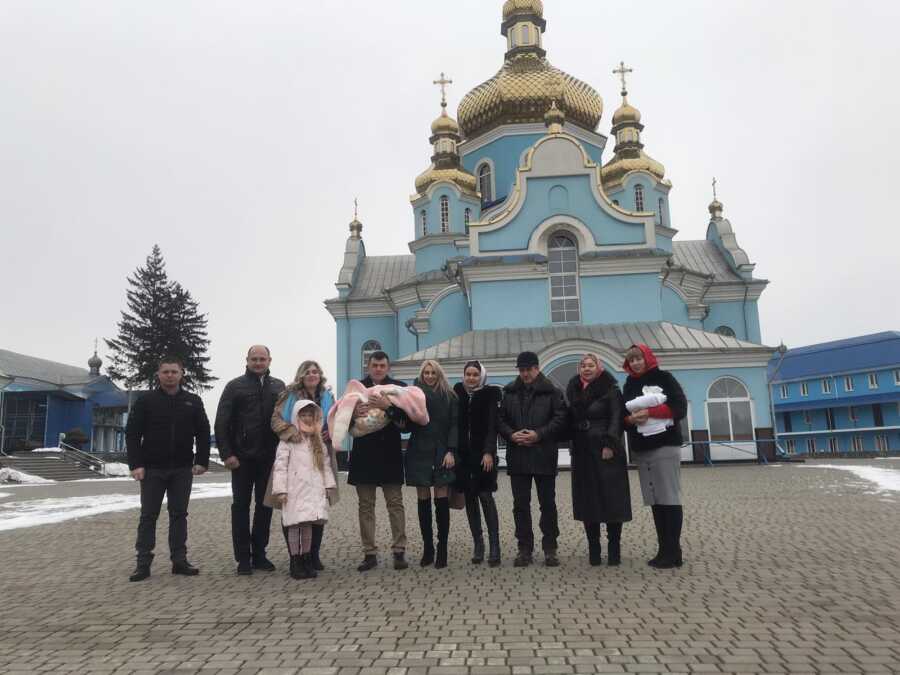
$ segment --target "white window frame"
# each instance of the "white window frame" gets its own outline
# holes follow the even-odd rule
[[[707,422],[707,429],[710,435],[710,443],[750,443],[756,441],[756,430],[755,407],[749,388],[745,383],[736,377],[728,375],[720,377],[713,381],[707,389],[705,407]],[[729,423],[729,440],[713,440],[711,431],[709,403],[726,403]],[[734,439],[732,403],[742,403],[747,401],[750,409],[751,439]],[[722,380],[732,380],[738,383],[746,393],[746,397],[710,398],[710,390]]]
[[[894,377],[894,382],[895,386],[900,386],[900,369],[896,369],[893,371]]]
[[[816,449],[815,438],[806,438],[807,454],[815,455],[817,451]]]
[[[719,325],[715,330],[715,334],[725,337],[736,338],[736,334],[733,328],[729,326],[725,325]]]
[[[857,435],[852,437],[851,444],[851,451],[855,453],[860,453],[864,452],[864,442],[862,436]]]
[[[445,195],[440,197],[439,203],[440,205],[440,215],[441,233],[445,234],[450,232],[450,211],[449,198]]]
[[[800,388],[801,396],[806,397],[809,395],[808,384],[807,382],[801,382]]]
[[[580,292],[579,266],[578,261],[579,251],[577,238],[567,231],[561,230],[552,235],[549,240],[547,253],[548,261],[548,288],[550,296],[550,302],[551,324],[556,325],[567,325],[580,323],[582,319]],[[572,250],[573,248],[575,253],[575,272],[551,272],[552,265],[572,261],[553,261],[553,252]],[[554,279],[560,279],[562,287],[572,285],[565,281],[574,276],[575,295],[554,296]],[[560,321],[555,319],[553,305],[555,301],[564,303],[563,316],[564,320]],[[571,248],[554,246],[554,242],[559,238],[564,238],[571,244]],[[576,301],[578,307],[574,310],[565,309],[565,304],[573,300]],[[569,319],[569,314],[573,312],[577,313],[577,318]]]
[[[378,351],[384,351],[381,342],[372,338],[364,342],[361,349],[362,365],[363,378],[367,375],[367,366],[370,355]]]
[[[780,389],[781,399],[785,399],[789,398],[789,388],[787,384],[784,384],[780,385]]]
[[[811,426],[812,424],[812,418],[811,411],[807,410],[803,410],[803,416],[804,422],[807,426]]]
[[[859,421],[858,420],[857,406],[848,406],[848,417],[849,421],[854,423]]]
[[[635,211],[639,212],[643,212],[645,207],[644,198],[644,185],[639,183],[634,186],[634,191]]]
[[[665,210],[665,201],[663,197],[659,197],[658,201],[659,223],[662,227],[666,225]]]
[[[794,439],[787,439],[785,442],[786,449],[788,453],[792,455],[796,453],[796,443]]]
[[[888,437],[883,434],[878,434],[874,436],[875,447],[876,451],[883,453],[889,451],[889,444]]]
[[[848,375],[844,377],[844,388],[845,392],[854,392],[855,388],[853,377]]]
[[[874,390],[879,388],[878,384],[877,373],[875,372],[871,372],[867,374],[868,386],[869,390]]]
[[[423,209],[420,212],[420,228],[421,236],[424,237],[428,235],[427,224],[427,210]]]
[[[833,454],[837,454],[840,452],[840,448],[839,441],[837,437],[828,437],[828,447],[829,451]]]
[[[468,234],[470,233],[471,211],[470,207],[464,210],[464,221],[465,233]]]
[[[831,378],[826,377],[821,380],[822,394],[832,394],[832,383]]]
[[[488,159],[484,159],[477,165],[475,174],[477,181],[478,189],[481,194],[482,204],[487,204],[497,200],[496,192],[495,173],[495,169],[492,161]],[[482,173],[484,169],[487,169],[488,188],[490,192],[489,199],[485,197],[484,184]]]

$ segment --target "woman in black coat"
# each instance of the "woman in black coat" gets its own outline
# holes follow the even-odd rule
[[[497,490],[497,415],[502,392],[498,387],[486,385],[487,371],[479,361],[469,361],[464,367],[464,380],[453,387],[459,402],[458,426],[458,447],[459,461],[455,488],[465,494],[466,511],[474,545],[472,564],[483,563],[485,552],[480,510],[484,512],[484,518],[487,526],[489,546],[488,563],[491,567],[499,566],[501,562],[498,513],[493,493]]]
[[[622,440],[624,409],[623,399],[615,378],[604,370],[599,358],[593,354],[586,354],[579,363],[578,374],[569,383],[567,389],[572,437],[572,489],[574,518],[584,523],[591,565],[601,565],[600,523],[607,525],[608,566],[620,565],[621,558],[620,547],[622,524],[632,519],[627,461]]]

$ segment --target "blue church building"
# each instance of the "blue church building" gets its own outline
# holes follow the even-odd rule
[[[774,357],[770,364],[770,375],[777,429],[778,446],[788,453],[802,455],[879,453],[900,452],[900,332],[890,331],[787,350],[783,355]]]
[[[599,130],[604,101],[591,86],[551,65],[542,41],[547,27],[541,0],[506,0],[502,10],[501,33],[507,43],[499,72],[464,95],[455,119],[448,114],[446,96],[431,127],[432,154],[429,166],[414,181],[409,224],[409,255],[367,256],[361,221],[353,219],[336,285],[338,295],[324,303],[337,324],[338,385],[362,375],[367,355],[378,348],[392,356],[394,376],[411,381],[424,358],[437,358],[453,380],[461,379],[463,364],[474,357],[484,362],[495,384],[515,378],[515,355],[523,349],[538,352],[544,372],[564,387],[582,354],[591,350],[601,356],[607,369],[624,382],[623,353],[633,343],[647,343],[682,383],[690,402],[685,428],[684,460],[701,460],[708,449],[712,459],[756,459],[758,452],[775,453],[766,368],[774,350],[762,344],[757,302],[769,282],[753,275],[755,265],[740,245],[722,204],[714,198],[704,240],[677,240],[679,218],[668,209],[671,184],[663,165],[646,153],[641,112],[629,102],[624,63],[615,72],[622,78],[621,103],[612,116],[609,136]],[[451,82],[441,75],[441,89]]]

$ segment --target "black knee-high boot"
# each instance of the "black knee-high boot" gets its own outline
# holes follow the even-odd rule
[[[674,565],[680,568],[683,564],[683,556],[680,542],[683,523],[683,509],[682,505],[674,505],[670,507],[669,519],[667,523],[666,531],[669,538]]]
[[[473,555],[471,560],[472,564],[479,564],[483,562],[485,549],[484,548],[483,530],[481,524],[481,516],[478,497],[472,494],[467,493],[465,500],[466,512],[469,525],[473,540]]]
[[[489,547],[488,562],[489,566],[494,567],[501,565],[501,557],[498,513],[493,494],[490,492],[481,492],[479,497],[488,532]]]
[[[435,563],[435,568],[443,568],[447,567],[449,526],[450,519],[449,510],[449,497],[442,497],[434,499],[435,505],[435,517],[437,525],[437,545]]]
[[[618,523],[607,523],[608,557],[608,566],[617,566],[621,564],[621,536],[623,524],[620,522]]]
[[[665,545],[664,537],[665,531],[665,518],[664,511],[665,507],[661,505],[651,505],[658,545],[658,549],[655,556],[646,563],[651,566],[656,566],[663,556]]]
[[[419,565],[423,567],[433,564],[435,554],[433,536],[431,499],[418,499],[418,516],[423,542],[423,554]]]
[[[597,566],[601,564],[602,550],[600,539],[600,527],[599,523],[588,522],[584,522],[584,528],[587,539],[590,565]]]
[[[325,569],[320,559],[320,551],[324,533],[324,524],[313,524],[312,529],[311,549],[310,551],[312,566],[314,570],[321,571]]]

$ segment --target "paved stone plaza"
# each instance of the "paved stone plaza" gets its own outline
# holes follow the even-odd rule
[[[505,559],[500,569],[469,565],[470,541],[464,512],[452,513],[450,569],[392,571],[384,554],[379,568],[364,575],[354,571],[359,559],[355,494],[345,488],[326,535],[322,558],[328,569],[315,580],[294,582],[286,574],[286,555],[278,531],[273,531],[272,557],[280,569],[275,573],[236,578],[230,552],[229,499],[193,501],[190,519],[190,559],[203,569],[199,578],[172,577],[167,570],[164,526],[160,526],[162,553],[148,582],[129,584],[137,513],[133,510],[0,533],[0,672],[143,673],[249,673],[485,675],[496,673],[900,673],[900,492],[880,492],[850,472],[795,466],[685,468],[685,568],[657,572],[644,565],[656,548],[648,510],[640,507],[636,475],[631,475],[636,520],[625,527],[621,568],[588,567],[580,524],[572,522],[568,473],[560,476],[558,488],[562,531],[559,568],[513,569],[514,544],[508,479],[502,479],[499,493]],[[14,497],[83,494],[100,486],[82,483],[41,488],[16,488]],[[410,558],[416,563],[420,552],[414,492],[406,492]],[[387,542],[387,519],[379,496],[379,541]],[[101,490],[134,491],[133,483],[105,483]],[[900,469],[899,460],[868,462],[873,467]]]

